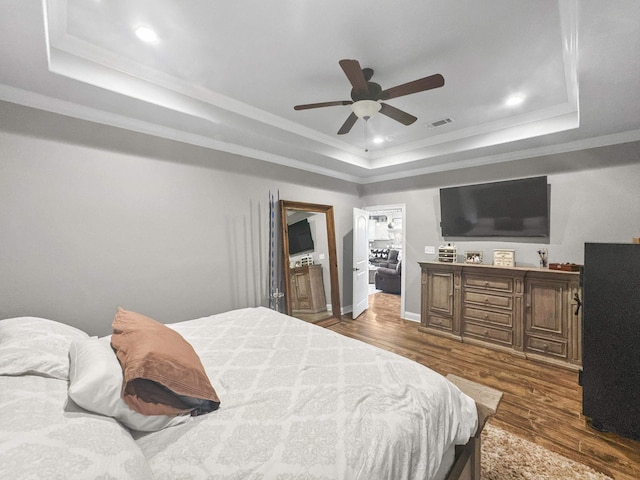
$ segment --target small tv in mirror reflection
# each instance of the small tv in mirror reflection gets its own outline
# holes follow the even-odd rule
[[[307,219],[304,219],[288,226],[289,252],[290,255],[298,254],[315,250],[314,249],[314,243],[311,231],[310,225]]]

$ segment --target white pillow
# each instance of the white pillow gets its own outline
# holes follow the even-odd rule
[[[89,411],[103,415],[113,417],[129,428],[140,431],[155,431],[187,422],[191,417],[186,416],[143,415],[131,409],[121,397],[123,378],[121,366],[110,344],[110,337],[92,338],[72,342],[69,351],[70,364],[69,375],[69,397],[81,407]]]
[[[68,353],[71,341],[90,338],[86,333],[74,327],[48,319],[33,317],[18,317],[0,320],[0,375],[17,375],[32,374],[64,380],[68,379],[69,364]]]

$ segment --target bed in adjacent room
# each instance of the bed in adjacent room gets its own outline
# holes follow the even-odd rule
[[[268,479],[343,480],[362,479],[444,479],[468,444],[479,436],[476,403],[447,379],[414,361],[259,306],[168,325],[194,348],[220,401],[218,409],[199,416],[143,415],[128,410],[120,397],[121,374],[109,337],[93,338],[70,326],[48,320],[28,317],[0,321],[0,478],[86,479],[91,478],[144,479]]]

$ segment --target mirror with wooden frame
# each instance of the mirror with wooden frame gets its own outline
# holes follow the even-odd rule
[[[339,319],[341,314],[333,206],[280,200],[281,226],[282,234],[284,286],[287,314],[316,324],[331,318]]]

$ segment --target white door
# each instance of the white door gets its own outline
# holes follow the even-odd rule
[[[368,289],[369,277],[368,264],[369,256],[368,233],[369,211],[354,208],[353,219],[353,279],[352,318],[356,318],[368,308]]]

